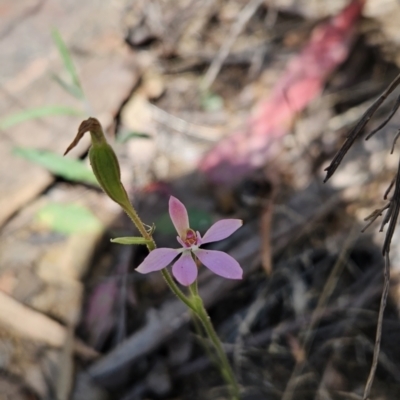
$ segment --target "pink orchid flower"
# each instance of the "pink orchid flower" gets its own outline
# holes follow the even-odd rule
[[[243,272],[238,262],[229,255],[221,251],[201,249],[200,246],[207,243],[219,241],[228,237],[242,226],[242,220],[236,219],[227,219],[219,221],[212,225],[202,238],[199,232],[196,232],[190,228],[188,214],[184,205],[176,198],[171,196],[169,202],[169,213],[172,221],[179,235],[176,240],[184,247],[178,249],[162,248],[158,248],[150,252],[146,258],[136,270],[144,274],[160,270],[166,267],[176,258],[180,256],[173,265],[172,270],[173,275],[179,283],[185,286],[191,285],[196,280],[198,273],[198,269],[194,257],[216,274],[229,279],[242,279]]]

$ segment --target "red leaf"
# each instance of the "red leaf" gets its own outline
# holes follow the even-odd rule
[[[361,13],[365,0],[353,0],[342,12],[327,22],[316,27],[313,31],[309,42],[301,52],[291,60],[282,76],[273,89],[271,96],[259,104],[256,108],[254,116],[249,119],[244,130],[236,132],[216,145],[200,162],[200,168],[214,183],[233,184],[243,177],[249,172],[263,165],[276,154],[280,146],[280,140],[287,132],[298,112],[303,110],[312,100],[319,96],[329,75],[348,57],[355,29],[355,25]]]

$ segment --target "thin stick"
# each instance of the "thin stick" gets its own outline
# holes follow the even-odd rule
[[[389,208],[390,206],[390,202],[383,207],[372,212],[369,216],[364,219],[364,221],[368,221],[368,223],[361,231],[361,232],[365,232],[368,228],[378,217],[382,216],[383,211]]]
[[[376,334],[375,343],[374,347],[373,360],[368,378],[365,387],[363,396],[363,400],[368,400],[370,395],[371,389],[375,375],[379,357],[382,333],[383,318],[388,296],[390,284],[390,261],[389,254],[388,251],[385,255],[384,278],[384,285],[382,294],[381,299]]]
[[[359,122],[356,125],[350,132],[347,137],[344,143],[337,153],[333,159],[331,163],[325,170],[327,173],[324,182],[326,182],[334,173],[340,164],[344,157],[355,141],[359,137],[362,132],[363,128],[365,127],[376,111],[380,106],[395,89],[400,83],[400,73],[390,84],[387,88],[371,106],[367,110],[363,115]]]
[[[210,87],[214,81],[218,74],[221,68],[223,63],[229,54],[231,48],[242,31],[246,24],[257,10],[260,5],[264,3],[264,0],[250,0],[246,6],[242,9],[236,21],[232,26],[229,33],[227,40],[223,44],[220,49],[217,55],[212,62],[203,79],[200,86],[203,91],[207,91]]]
[[[385,217],[383,222],[382,227],[389,221],[389,224],[382,250],[384,256],[390,252],[390,247],[392,239],[395,229],[400,209],[400,158],[399,160],[399,164],[396,178],[394,194],[390,202],[390,206]]]
[[[387,125],[387,124],[392,118],[400,106],[400,96],[398,96],[392,109],[390,113],[386,119],[376,128],[371,131],[367,136],[365,139],[365,140],[369,140],[372,136],[382,129],[383,127]]]
[[[400,135],[400,130],[399,128],[393,141],[393,142],[391,150],[391,153],[389,154],[393,154],[396,143]]]
[[[394,177],[388,187],[384,194],[383,199],[386,200],[387,200],[388,197],[393,187],[396,180],[396,177]]]
[[[379,356],[382,334],[382,327],[385,307],[386,307],[390,284],[390,260],[389,256],[390,252],[390,247],[400,210],[400,159],[395,182],[395,188],[393,196],[390,202],[390,205],[383,221],[381,229],[382,230],[385,224],[389,222],[389,226],[385,238],[382,251],[385,259],[384,274],[384,284],[381,299],[378,318],[376,335],[374,349],[373,360],[370,371],[364,391],[363,400],[368,400],[375,375],[377,367]]]

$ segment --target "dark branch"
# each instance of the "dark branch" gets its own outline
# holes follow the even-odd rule
[[[384,194],[383,199],[386,200],[387,200],[388,197],[395,183],[396,179],[396,177],[394,177],[388,187]]]
[[[400,135],[400,130],[399,128],[393,141],[393,142],[391,150],[391,154],[393,154],[396,143]]]
[[[396,178],[395,184],[395,188],[393,196],[390,202],[390,205],[386,214],[384,220],[382,224],[382,229],[385,224],[389,222],[389,224],[382,250],[383,255],[389,254],[390,250],[390,246],[396,225],[400,209],[400,159],[399,161],[399,165]]]
[[[364,219],[364,221],[368,221],[368,224],[363,228],[361,232],[365,232],[368,227],[379,217],[382,216],[383,211],[389,208],[390,206],[390,202],[380,209],[375,210],[374,212]]]
[[[390,84],[384,92],[380,96],[368,109],[363,115],[360,120],[355,127],[351,130],[342,146],[333,159],[331,163],[325,170],[327,174],[324,181],[325,182],[332,176],[340,164],[344,157],[355,141],[361,134],[364,128],[372,117],[376,111],[380,106],[395,89],[400,83],[400,73]],[[396,109],[400,106],[400,103]]]
[[[400,96],[398,96],[394,105],[390,113],[386,119],[376,128],[369,133],[365,139],[365,140],[369,140],[372,136],[386,126],[387,124],[392,118],[400,106]]]

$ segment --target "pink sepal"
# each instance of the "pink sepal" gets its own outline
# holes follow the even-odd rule
[[[197,249],[194,253],[203,264],[209,269],[216,274],[225,278],[230,279],[242,279],[243,271],[238,262],[234,258],[227,254],[221,251],[211,250]]]
[[[155,271],[161,270],[167,266],[177,257],[181,250],[166,248],[159,248],[150,252],[143,262],[135,270],[143,274],[149,273]]]
[[[219,241],[224,239],[228,237],[234,233],[238,229],[243,225],[243,221],[239,219],[225,219],[217,222],[210,227],[201,240],[201,244]]]

